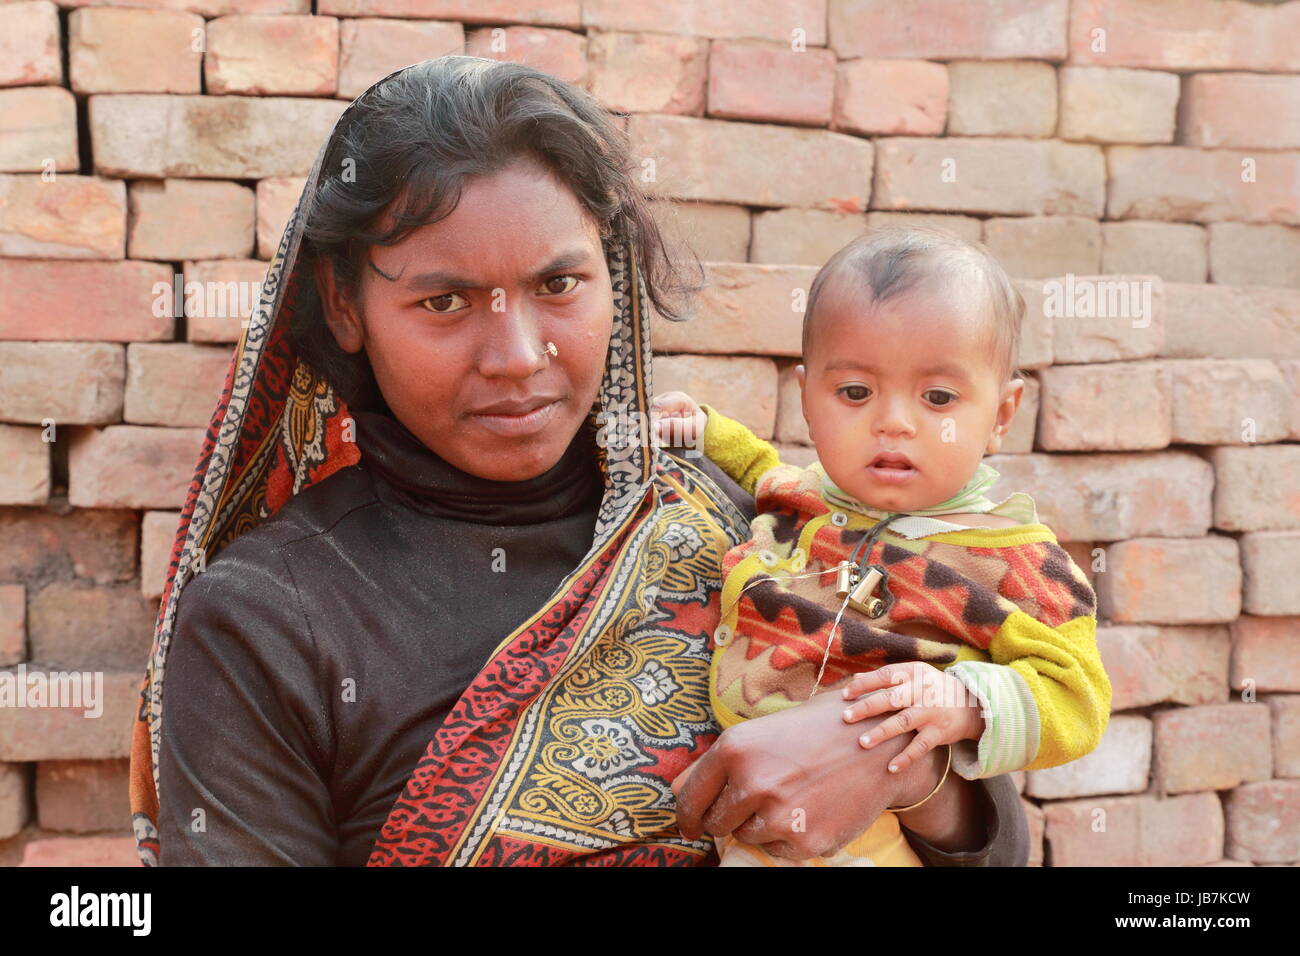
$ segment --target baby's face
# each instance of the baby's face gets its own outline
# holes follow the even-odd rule
[[[822,466],[841,489],[874,509],[898,512],[930,508],[952,497],[972,477],[984,454],[996,452],[1023,394],[1022,380],[1003,381],[992,348],[992,318],[975,296],[920,289],[882,303],[866,303],[866,295],[850,281],[836,278],[819,295],[817,324],[810,350],[799,373],[804,414]]]

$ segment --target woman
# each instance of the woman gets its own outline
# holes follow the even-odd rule
[[[530,68],[465,56],[417,63],[375,84],[344,112],[317,160],[269,270],[264,296],[237,351],[182,516],[132,747],[132,801],[137,840],[145,863],[368,865],[693,865],[717,863],[710,836],[730,832],[782,854],[808,858],[858,833],[887,806],[910,805],[933,791],[943,769],[929,759],[896,776],[883,768],[906,738],[863,752],[832,694],[717,737],[707,695],[708,640],[717,624],[720,559],[747,531],[745,495],[710,461],[666,454],[633,428],[648,409],[650,350],[647,302],[673,317],[672,278],[621,132],[588,95]],[[930,865],[1023,864],[1028,849],[1022,810],[1011,781],[952,779],[904,819],[908,839]],[[678,800],[671,784],[694,762]],[[808,826],[785,824],[798,807]]]

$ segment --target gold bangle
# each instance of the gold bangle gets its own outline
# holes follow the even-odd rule
[[[951,745],[944,745],[947,747],[948,757],[944,772],[940,780],[929,794],[920,801],[909,806],[901,807],[889,807],[886,809],[897,813],[912,810],[922,805],[937,793],[947,778],[951,765],[952,760]]]

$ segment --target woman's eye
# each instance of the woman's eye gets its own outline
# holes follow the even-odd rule
[[[421,303],[427,310],[436,314],[447,314],[459,310],[462,306],[456,305],[457,301],[468,305],[466,298],[458,293],[449,293],[425,299]]]
[[[865,401],[871,394],[870,389],[865,386],[859,385],[851,385],[840,388],[840,393],[850,400],[856,402]]]
[[[946,390],[938,389],[931,389],[924,392],[924,397],[932,404],[938,406],[944,406],[956,400],[957,396],[953,393]]]
[[[576,276],[570,275],[558,275],[550,278],[544,281],[543,286],[549,293],[559,295],[573,290],[580,281]],[[558,282],[561,287],[556,287]],[[567,285],[564,283],[572,283]]]

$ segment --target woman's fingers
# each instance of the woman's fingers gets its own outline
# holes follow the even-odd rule
[[[676,793],[678,827],[683,836],[692,840],[699,839],[706,830],[702,820],[726,785],[728,773],[726,764],[716,744],[691,765],[691,771],[673,785]]]

